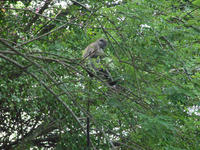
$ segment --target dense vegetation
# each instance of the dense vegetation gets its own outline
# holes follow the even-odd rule
[[[198,150],[200,146],[200,121],[198,113],[200,102],[200,0],[126,0],[115,2],[111,0],[84,0],[76,1],[72,0],[66,4],[58,0],[6,0],[0,2],[0,149],[65,149],[82,150],[89,149],[154,150]],[[107,57],[111,60],[110,71],[113,78],[119,80],[116,87],[111,87],[97,77],[90,78],[86,70],[87,68],[81,56],[83,48],[100,37],[104,37],[109,42],[106,51]]]

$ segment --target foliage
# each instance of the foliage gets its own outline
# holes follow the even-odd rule
[[[142,0],[124,0],[120,2],[91,0],[72,1],[65,5],[59,1],[37,1],[33,0],[27,1],[16,1],[8,0],[0,2],[0,114],[0,149],[78,149],[105,149],[170,150],[195,150],[200,148],[199,123],[199,110],[200,86],[199,82],[200,76],[200,31],[199,0],[182,0],[178,1],[170,0]],[[87,45],[101,37],[107,38],[108,42],[106,53],[108,57],[104,61],[110,64],[112,77],[120,80],[116,86],[111,87],[97,75],[91,79],[88,75],[86,62],[81,57],[82,51]]]

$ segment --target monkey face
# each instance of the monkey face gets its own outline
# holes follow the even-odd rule
[[[98,44],[100,48],[104,49],[106,47],[107,43],[108,42],[104,39],[102,38],[98,40]]]

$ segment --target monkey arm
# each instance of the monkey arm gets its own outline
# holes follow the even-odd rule
[[[83,58],[87,59],[92,58],[96,58],[100,56],[101,57],[107,56],[106,55],[101,47],[100,49],[99,46],[95,45],[89,45],[83,52]]]
[[[83,52],[83,58],[87,59],[90,58],[95,58],[96,55],[95,54],[98,50],[98,49],[97,45],[96,45],[92,43],[92,44],[89,45]]]

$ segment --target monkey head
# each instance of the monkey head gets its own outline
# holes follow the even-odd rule
[[[97,41],[99,46],[101,49],[105,49],[105,48],[107,45],[107,41],[104,39],[102,38]]]

